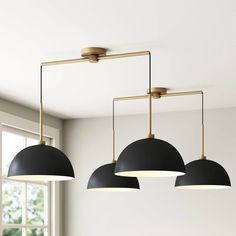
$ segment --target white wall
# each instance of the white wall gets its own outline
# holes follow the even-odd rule
[[[101,118],[70,120],[65,122],[64,131],[64,140],[65,150],[71,159],[76,173],[76,180],[64,183],[64,236],[140,236],[148,235],[173,236],[236,236],[236,190],[234,184],[236,184],[236,109],[206,110],[206,153],[207,157],[221,163],[229,173],[233,187],[229,190],[213,190],[209,191],[179,190],[174,189],[174,178],[139,179],[141,188],[141,192],[121,193],[98,193],[86,191],[87,182],[94,169],[111,161],[111,118]],[[154,116],[154,129],[157,137],[169,141],[179,150],[186,163],[200,156],[200,111],[187,112],[163,113]],[[135,140],[145,137],[147,132],[147,120],[145,115],[120,117],[116,118],[116,131],[117,155],[128,144]]]

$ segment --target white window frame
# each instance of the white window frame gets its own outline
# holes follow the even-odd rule
[[[51,192],[50,194],[51,198],[49,203],[50,205],[50,219],[48,219],[48,225],[50,232],[50,236],[61,236],[61,219],[60,215],[61,207],[61,187],[59,182],[51,182]],[[16,116],[5,112],[0,111],[0,133],[2,134],[5,126],[23,130],[24,131],[38,135],[39,133],[39,124],[36,122]],[[52,143],[51,145],[55,147],[60,148],[60,133],[59,129],[50,126],[44,125],[44,135],[52,139]],[[2,135],[0,135],[0,167],[2,164]],[[2,224],[2,220],[0,220],[0,229],[2,233],[3,228]],[[0,194],[0,200],[2,203],[2,194]],[[1,218],[2,216],[2,212],[0,212]]]

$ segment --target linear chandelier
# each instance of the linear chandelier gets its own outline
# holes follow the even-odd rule
[[[13,179],[24,180],[30,179],[47,181],[54,180],[67,180],[75,178],[73,168],[69,160],[63,152],[53,147],[46,145],[43,139],[43,114],[42,91],[42,68],[46,66],[50,66],[83,62],[88,62],[95,63],[101,60],[141,56],[148,56],[149,60],[148,80],[149,84],[147,94],[138,96],[118,97],[113,99],[112,126],[112,162],[104,165],[96,169],[90,177],[87,188],[93,191],[122,191],[139,190],[139,185],[137,177],[162,177],[177,176],[175,184],[175,188],[194,189],[204,189],[227,188],[231,186],[230,180],[228,175],[224,168],[216,162],[206,159],[204,152],[204,97],[202,91],[168,92],[166,88],[160,87],[152,87],[151,70],[151,55],[150,51],[145,51],[107,55],[107,51],[105,48],[91,47],[82,50],[82,58],[42,62],[40,68],[40,138],[39,145],[35,145],[24,149],[15,156],[9,168],[8,177]],[[156,139],[152,131],[152,100],[167,97],[194,95],[200,94],[202,98],[202,130],[201,139],[202,153],[200,159],[190,162],[185,166],[182,157],[176,148],[166,141],[160,139]],[[127,146],[121,153],[116,162],[115,157],[115,140],[114,105],[116,101],[136,100],[137,99],[148,99],[148,112],[149,116],[148,121],[149,126],[147,138],[141,139],[134,142]]]

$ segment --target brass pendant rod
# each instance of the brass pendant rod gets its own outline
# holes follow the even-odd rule
[[[140,56],[149,55],[149,51],[141,51],[139,52],[124,53],[118,54],[108,55],[102,56],[98,56],[98,60],[116,59],[122,58],[133,57]],[[71,59],[61,60],[53,61],[43,62],[42,61],[41,66],[49,66],[58,65],[67,64],[83,62],[89,62],[89,58],[74,58],[76,59]]]
[[[148,119],[149,117],[148,122],[149,130],[148,134],[148,138],[152,138],[153,137],[152,130],[152,96],[150,93],[148,96],[149,109],[148,114]]]
[[[115,109],[114,104],[115,106],[115,101],[113,98],[112,107],[112,163],[113,163],[117,162],[115,160]]]
[[[149,130],[148,134],[148,138],[154,138],[154,135],[152,133],[152,97],[151,90],[152,86],[151,69],[151,52],[149,52],[149,78],[149,82],[148,99],[148,105],[149,103],[148,109],[149,107],[148,111],[148,115],[149,117],[148,122]]]
[[[43,87],[42,89],[43,85],[42,76],[43,78],[42,64],[40,67],[40,107],[39,114],[40,126],[39,130],[40,128],[39,133],[40,133],[39,144],[45,144],[45,141],[43,139]]]
[[[202,90],[201,92],[202,102],[201,106],[202,104],[201,109],[202,122],[201,129],[201,145],[202,149],[200,150],[202,150],[201,155],[201,159],[206,159],[205,152],[205,148],[204,144],[205,142],[204,127],[204,94]]]

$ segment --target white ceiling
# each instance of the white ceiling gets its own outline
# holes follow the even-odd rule
[[[236,106],[236,0],[144,0],[121,0],[117,1],[107,0],[94,1],[90,0],[40,0],[11,0],[5,1],[1,0],[0,15],[0,97],[8,99],[34,108],[38,107],[39,71],[39,63],[43,61],[80,57],[80,51],[83,47],[94,46],[101,46],[109,48],[111,54],[115,53],[145,50],[151,50],[153,55],[153,86],[166,86],[174,91],[201,89],[206,92],[206,108],[232,107]],[[83,63],[68,65],[49,67],[45,69],[44,78],[44,101],[46,111],[59,117],[66,118],[106,116],[111,114],[111,108],[112,98],[116,96],[144,94],[147,88],[148,70],[148,57],[143,57],[105,61],[95,64]],[[182,98],[164,98],[155,102],[155,111],[167,111],[196,109],[200,107],[200,101],[198,97],[184,97]],[[141,101],[120,102],[117,108],[120,114],[126,114],[146,112],[146,101]]]

